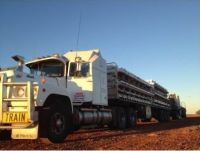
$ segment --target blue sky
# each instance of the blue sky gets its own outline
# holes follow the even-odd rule
[[[153,79],[157,81],[171,92],[175,92],[179,94],[181,99],[185,103],[189,113],[193,113],[200,108],[200,71],[199,67],[200,63],[200,0],[169,0],[165,1],[161,0],[0,0],[0,66],[6,66],[15,64],[10,58],[11,55],[18,54],[25,56],[26,60],[39,56],[57,53],[61,54],[72,49],[83,49],[100,48],[103,57],[109,62],[115,62],[120,66],[125,68],[144,79]],[[78,47],[76,46],[80,11],[82,15],[79,43]]]

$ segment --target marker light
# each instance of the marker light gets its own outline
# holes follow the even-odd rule
[[[41,83],[44,84],[46,83],[46,79],[43,75],[43,77],[41,77]]]
[[[18,97],[23,97],[25,93],[25,92],[24,88],[20,87],[17,87],[16,92],[18,93],[16,93]]]
[[[24,86],[17,86],[13,88],[13,97],[21,98],[26,97],[26,87]]]

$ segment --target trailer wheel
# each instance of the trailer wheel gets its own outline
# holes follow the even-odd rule
[[[166,111],[163,111],[163,122],[166,122],[167,118],[167,116]]]
[[[170,121],[170,115],[169,111],[166,111],[166,120],[167,122]]]
[[[186,118],[186,109],[184,108],[182,108],[182,113],[181,111],[182,115],[181,113],[182,117],[182,118]]]
[[[158,121],[163,122],[168,122],[170,120],[170,116],[168,111],[162,110],[161,109],[160,116],[160,120]]]
[[[178,119],[177,112],[175,111],[173,111],[172,118],[173,120],[177,120]]]
[[[126,117],[126,113],[124,109],[120,107],[118,108],[117,109],[117,128],[120,129],[125,129],[126,127],[126,120],[127,122]]]
[[[117,115],[118,109],[117,111],[118,108],[117,107],[113,107],[112,110],[112,120],[108,125],[108,127],[112,129],[117,128],[117,118],[118,120]]]
[[[158,121],[160,122],[164,122],[166,118],[165,117],[165,112],[162,110],[160,110],[159,113]]]
[[[128,108],[127,111],[127,128],[131,128],[135,127],[137,119],[136,113],[133,108]]]
[[[67,108],[65,104],[60,102],[56,102],[56,103],[51,105],[50,108],[50,110],[47,117],[47,136],[50,141],[54,143],[59,143],[63,142],[67,135],[70,131],[70,112]]]
[[[174,120],[180,119],[180,114],[179,110],[177,111],[175,111],[173,117]]]

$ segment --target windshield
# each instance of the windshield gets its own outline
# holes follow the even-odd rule
[[[77,63],[73,62],[71,63],[70,64],[70,69],[69,76],[73,77],[71,76],[78,77],[85,77],[89,76],[89,63],[81,63],[80,69],[81,70],[77,71]]]
[[[59,77],[64,76],[64,63],[63,63],[58,60],[52,59],[53,60],[48,60],[40,62],[34,63],[27,66],[31,69],[30,70],[31,74],[36,75],[42,76],[40,75],[51,77]]]

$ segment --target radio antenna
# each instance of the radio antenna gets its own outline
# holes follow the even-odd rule
[[[79,42],[80,32],[81,22],[82,16],[82,12],[80,10],[80,14],[78,28],[78,32],[77,39],[76,48],[78,51]]]

